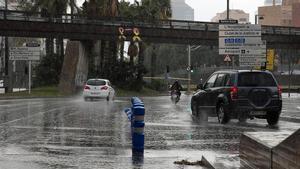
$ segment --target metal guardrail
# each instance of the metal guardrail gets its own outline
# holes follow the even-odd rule
[[[132,26],[150,28],[173,29],[193,30],[212,31],[217,32],[219,23],[209,22],[186,21],[182,20],[167,20],[151,21],[139,20],[131,18],[111,17],[100,17],[92,19],[82,15],[74,14],[76,15],[66,14],[62,14],[60,18],[48,17],[42,17],[42,13],[36,12],[31,12],[8,10],[0,10],[0,20],[28,21],[37,22],[65,23],[80,24],[104,25],[107,26],[128,26],[128,27]],[[300,28],[293,27],[271,26],[262,26],[262,34],[291,35],[300,35]]]

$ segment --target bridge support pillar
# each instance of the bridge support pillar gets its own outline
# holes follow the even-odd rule
[[[62,70],[59,85],[59,89],[62,94],[73,94],[84,85],[85,81],[87,80],[89,60],[88,62],[88,51],[87,51],[85,46],[79,41],[68,41],[65,54]]]

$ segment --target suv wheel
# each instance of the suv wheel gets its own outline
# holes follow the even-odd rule
[[[244,113],[240,112],[239,115],[238,119],[240,123],[245,123],[247,120],[247,113]]]
[[[279,119],[280,112],[273,111],[271,112],[267,112],[267,121],[270,126],[273,126],[277,124]]]
[[[230,120],[229,112],[228,112],[226,108],[225,108],[223,103],[220,103],[218,107],[217,108],[217,115],[219,123],[224,124],[228,123]]]

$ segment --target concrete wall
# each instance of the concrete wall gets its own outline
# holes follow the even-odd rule
[[[84,47],[81,42],[77,41],[68,41],[65,54],[63,66],[59,85],[59,89],[61,93],[66,94],[72,94],[76,92],[77,87],[82,86],[83,84],[86,80],[88,72],[88,60],[87,53]]]
[[[245,133],[241,136],[240,143],[240,160],[243,165],[247,164],[250,168],[283,169],[300,169],[300,129],[294,132],[289,131],[273,132],[253,132]]]
[[[300,167],[300,130],[298,130],[277,146],[274,148],[272,152],[273,152],[272,156],[273,160],[273,164],[272,165],[273,169],[299,169]]]
[[[88,72],[89,60],[87,54],[87,52],[83,45],[80,42],[79,47],[79,56],[77,66],[75,80],[75,84],[76,88],[79,87],[83,86],[87,79]]]
[[[264,144],[260,141],[262,140],[257,139],[251,135],[246,133],[241,136],[240,143],[240,148],[239,150],[241,163],[249,165],[252,167],[257,168],[261,168],[270,169],[271,167],[271,152],[272,148],[270,145]]]

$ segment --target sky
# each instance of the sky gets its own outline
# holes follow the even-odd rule
[[[186,3],[190,5],[194,10],[195,21],[209,21],[217,14],[215,13],[220,13],[226,10],[227,6],[227,0],[186,0]],[[245,12],[250,14],[250,22],[254,24],[254,18],[259,6],[263,6],[264,4],[264,0],[230,0],[230,9],[240,9],[245,11]]]
[[[218,13],[225,11],[227,7],[227,0],[186,0],[186,3],[191,6],[194,10],[195,14],[195,20],[198,21],[209,21]],[[259,6],[263,6],[264,4],[264,0],[230,0],[230,9],[240,9],[245,11],[245,12],[250,14],[250,22],[254,24],[254,18],[256,13]],[[81,4],[85,0],[78,0],[78,3]],[[132,2],[134,1],[132,0],[127,0]]]

